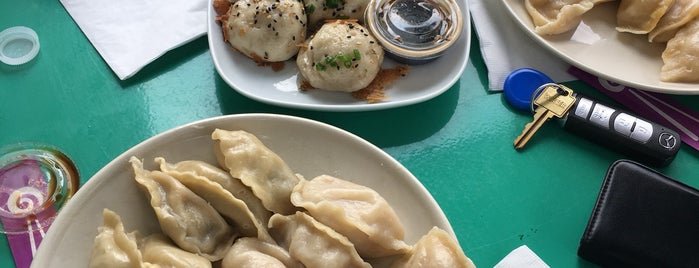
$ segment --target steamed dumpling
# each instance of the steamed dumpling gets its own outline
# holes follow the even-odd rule
[[[699,82],[699,19],[695,19],[683,27],[673,38],[668,41],[666,48],[662,55],[664,64],[661,69],[660,79],[665,82]]]
[[[307,18],[301,0],[237,0],[231,6],[226,16],[221,17],[224,38],[234,48],[257,62],[276,62],[285,61],[293,57],[298,51],[298,46],[305,41],[306,31],[306,22]]]
[[[612,0],[525,0],[525,7],[532,20],[535,27],[534,30],[538,35],[552,35],[564,33],[577,27],[582,19],[582,15],[594,7],[596,4],[610,1]]]
[[[462,268],[476,268],[473,263],[464,253],[458,244],[459,243],[443,230],[437,227],[433,227],[430,231],[419,240],[412,248],[409,253],[394,262],[391,268],[422,268],[439,267]]]
[[[352,268],[357,267],[370,268],[371,265],[363,261],[357,252],[354,246],[348,239],[327,226],[317,221],[310,216],[302,212],[296,212],[296,214],[287,216],[276,214],[271,217],[269,225],[270,232],[277,242],[288,251],[291,257],[299,261],[307,268],[316,268],[339,267]]]
[[[355,246],[360,255],[367,258],[382,257],[406,252],[409,247],[404,241],[404,228],[397,215],[388,202],[373,189],[327,175],[321,175],[309,181],[303,180],[295,187],[291,197],[292,203],[297,206],[305,208],[313,218],[326,225],[348,238]]]
[[[374,79],[380,70],[384,55],[383,49],[362,25],[352,20],[338,20],[325,23],[308,41],[300,50],[296,62],[301,75],[313,88],[331,91],[352,92],[367,87]]]
[[[674,0],[645,0],[641,1],[637,0],[621,0],[617,12],[617,25],[616,29],[621,32],[627,32],[637,34],[645,34],[654,29],[661,18],[666,12]]]
[[[679,29],[699,15],[699,1],[695,0],[674,0],[672,4],[653,30],[648,35],[648,40],[651,42],[667,42],[676,34]]]
[[[202,255],[213,262],[221,259],[237,236],[220,214],[203,199],[191,191],[170,175],[159,171],[148,171],[143,168],[143,162],[132,156],[130,160],[134,171],[135,179],[147,195],[163,232],[181,248],[190,252]]]
[[[154,160],[161,165],[161,170],[176,179],[193,192],[204,199],[208,203],[225,218],[236,227],[241,236],[254,237],[267,241],[272,241],[265,226],[255,217],[245,203],[241,200],[237,198],[219,184],[204,177],[191,172],[180,172],[170,168],[170,164],[165,161],[163,157],[158,157]]]
[[[209,180],[218,184],[237,198],[243,201],[256,218],[265,226],[273,213],[265,208],[260,199],[255,196],[250,188],[242,183],[239,179],[233,177],[227,172],[216,166],[203,161],[195,160],[186,160],[175,163],[168,163],[162,162],[159,167],[162,171],[170,173],[174,172],[185,173],[192,173],[198,176],[204,177]]]
[[[143,256],[143,261],[160,267],[181,268],[189,268],[193,267],[204,268],[208,268],[212,267],[211,262],[205,258],[196,254],[183,250],[173,244],[171,240],[162,234],[153,234],[144,238],[139,241],[139,248]]]
[[[120,217],[114,212],[108,209],[103,209],[103,224],[98,229],[98,233],[95,238],[88,267],[113,267],[117,268],[122,267],[141,267],[142,257],[137,245],[138,233],[126,233]]]
[[[296,209],[289,199],[293,188],[299,180],[289,166],[275,153],[268,148],[254,135],[244,131],[230,131],[217,129],[212,132],[212,139],[216,141],[215,150],[216,157],[221,166],[225,167],[233,177],[240,179],[244,184],[251,188],[253,192],[267,209],[276,213],[287,215],[294,213]]]
[[[230,249],[222,261],[221,268],[256,268],[260,267],[271,268],[304,268],[301,263],[293,259],[285,249],[275,244],[265,242],[255,238],[244,237],[237,240]]]

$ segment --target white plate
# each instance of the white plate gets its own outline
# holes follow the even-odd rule
[[[628,33],[621,33],[616,31],[616,10],[617,4],[613,2],[598,5],[584,15],[581,23],[576,30],[553,36],[543,37],[535,33],[533,24],[525,8],[522,0],[502,0],[514,20],[530,37],[549,50],[572,65],[601,78],[638,89],[662,93],[679,94],[699,94],[699,84],[662,82],[659,78],[660,70],[663,63],[661,56],[665,46],[661,44],[647,42],[647,35],[636,35]]]
[[[216,15],[210,0],[208,7],[208,35],[210,50],[216,70],[225,82],[239,93],[257,101],[280,106],[313,110],[336,111],[360,111],[386,109],[423,102],[439,95],[451,87],[461,76],[467,63],[470,49],[470,16],[467,3],[463,0],[458,0],[464,19],[463,31],[459,39],[443,56],[432,62],[422,65],[412,66],[408,75],[397,80],[385,90],[386,100],[379,103],[371,103],[353,98],[349,93],[330,92],[318,90],[300,92],[297,85],[298,69],[294,60],[287,61],[283,70],[275,72],[269,67],[259,67],[253,61],[242,54],[233,50],[231,46],[223,41],[221,26],[215,22]],[[386,57],[383,66],[392,68],[397,64],[392,60]]]
[[[193,159],[197,159],[215,163],[211,133],[215,128],[244,130],[254,134],[288,163],[294,171],[310,178],[323,174],[331,175],[371,187],[381,194],[396,211],[406,228],[406,242],[413,244],[433,226],[438,226],[454,236],[451,226],[436,202],[419,181],[403,166],[379,148],[348,132],[320,122],[291,116],[264,114],[245,114],[218,117],[191,123],[168,131],[148,139],[123,153],[95,174],[62,209],[40,246],[33,262],[32,267],[85,267],[88,262],[97,229],[101,224],[103,208],[110,208],[120,215],[127,231],[138,230],[145,234],[156,232],[159,227],[153,211],[144,195],[137,186],[128,159],[132,156],[143,158],[147,168],[154,169],[153,158],[161,155],[171,162]]]

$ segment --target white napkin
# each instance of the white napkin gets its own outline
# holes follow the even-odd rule
[[[102,57],[121,80],[131,77],[145,66],[167,52],[206,33],[207,0],[170,0],[166,1],[146,0],[60,0],[63,5]]]
[[[565,82],[577,79],[566,72],[570,65],[559,59],[529,38],[509,16],[502,0],[469,0],[469,6],[475,29],[479,38],[481,52],[488,70],[489,88],[493,91],[501,91],[507,75],[512,71],[523,67],[533,68],[543,72],[556,82]]]
[[[511,252],[497,264],[493,268],[551,268],[542,260],[532,251],[526,245],[522,245]]]

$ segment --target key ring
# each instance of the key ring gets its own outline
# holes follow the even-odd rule
[[[531,112],[534,112],[535,108],[534,107],[534,101],[542,91],[546,88],[550,86],[556,87],[556,90],[557,94],[566,96],[567,94],[568,96],[568,92],[562,89],[562,85],[555,83],[547,83],[538,87],[532,94],[530,101],[530,108]]]
[[[534,101],[537,96],[547,87],[552,86],[559,87],[559,85],[555,83],[547,83],[540,86],[535,90],[532,93],[532,95],[530,99],[530,111],[533,112],[534,112],[535,108],[534,107],[535,102]]]

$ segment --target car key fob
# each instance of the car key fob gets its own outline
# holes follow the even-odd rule
[[[670,163],[675,157],[680,147],[681,141],[677,132],[664,126],[634,115],[632,113],[615,108],[576,93],[576,102],[569,112],[563,123],[564,129],[592,140],[601,144],[615,149],[634,158],[641,162],[659,166],[664,166]]]
[[[622,153],[637,161],[656,166],[663,166],[669,164],[675,157],[681,145],[680,137],[676,131],[643,118],[626,111],[621,110],[574,92],[575,102],[562,118],[564,129]],[[553,83],[549,77],[537,70],[528,68],[522,68],[514,71],[508,75],[504,85],[505,100],[513,107],[522,110],[534,110],[532,104],[538,93],[543,92],[546,84],[564,87]]]

